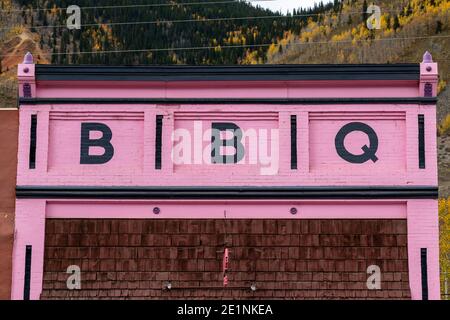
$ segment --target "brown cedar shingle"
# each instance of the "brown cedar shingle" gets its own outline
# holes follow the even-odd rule
[[[105,220],[48,219],[46,230],[43,299],[141,299],[170,299],[185,298],[208,299],[350,299],[410,299],[409,291],[405,220],[222,220]],[[367,277],[366,270],[369,264],[378,264],[382,271],[382,290],[366,290]],[[73,263],[81,267],[82,290],[66,290],[67,273],[65,269]],[[222,288],[222,252],[225,244],[229,246],[230,254],[229,287]],[[169,279],[172,283],[173,290],[163,290],[164,284]],[[253,292],[249,289],[252,282],[257,284],[257,291]]]

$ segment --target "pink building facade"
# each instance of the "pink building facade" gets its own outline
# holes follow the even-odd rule
[[[35,65],[29,55],[18,68],[20,90],[20,118],[15,235],[13,261],[12,299],[40,299],[45,288],[46,273],[51,267],[48,233],[48,221],[127,219],[139,221],[160,219],[169,220],[319,220],[406,221],[406,257],[408,290],[412,299],[439,299],[438,225],[437,208],[436,111],[437,65],[427,53],[421,64],[367,65],[320,65],[201,67],[178,66],[168,67],[115,67]],[[380,266],[383,288],[383,273],[391,271],[388,263]],[[392,245],[393,251],[401,238],[397,237]],[[355,231],[364,236],[365,229]]]

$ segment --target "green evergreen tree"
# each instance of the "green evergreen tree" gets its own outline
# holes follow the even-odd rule
[[[442,27],[443,25],[441,21],[439,19],[436,23],[436,28],[435,33],[437,34],[441,32],[442,32]]]
[[[212,50],[179,50],[172,52],[166,51],[152,52],[150,59],[147,52],[126,52],[103,54],[74,54],[78,52],[88,52],[98,50],[135,50],[176,47],[196,47],[211,46],[213,37],[216,41],[215,46],[219,45],[223,48],[232,45],[258,45],[270,43],[275,39],[281,39],[287,29],[298,33],[307,23],[309,17],[318,22],[322,19],[318,14],[331,10],[335,11],[342,7],[343,1],[334,0],[325,4],[321,2],[309,9],[300,8],[292,11],[294,15],[312,15],[283,19],[237,20],[207,21],[196,23],[176,23],[107,25],[105,29],[94,24],[103,22],[154,21],[190,20],[194,17],[203,18],[260,16],[277,15],[270,11],[255,7],[243,1],[213,5],[167,6],[155,7],[135,7],[83,10],[82,15],[83,24],[93,24],[82,28],[82,30],[68,30],[64,28],[46,28],[38,30],[45,39],[40,46],[47,45],[53,52],[62,54],[52,56],[52,62],[56,60],[60,63],[85,63],[136,64],[150,63],[159,64],[175,63],[196,64],[208,63],[217,64],[234,64],[245,59],[248,47],[226,48],[216,52]],[[45,10],[35,14],[36,25],[64,25],[67,19],[64,9],[53,13]],[[63,8],[69,4],[65,1],[47,0],[33,0],[33,7],[50,8],[56,7]],[[250,50],[256,53],[256,61],[265,61],[267,48],[262,47]],[[81,7],[92,6],[92,0],[78,0],[76,4]],[[137,5],[162,2],[157,0],[132,0]],[[96,0],[96,6],[112,5],[110,0]],[[114,0],[114,6],[129,5],[129,0]],[[23,7],[31,5],[29,0],[15,0]],[[23,10],[24,18],[30,20],[31,16]],[[66,32],[72,36],[67,38]]]
[[[362,23],[365,24],[366,24],[366,22],[368,18],[367,10],[368,8],[367,1],[365,0],[363,1],[362,16]]]
[[[52,50],[51,62],[52,64],[56,64],[58,63],[57,50],[56,46],[54,46]]]
[[[396,30],[400,27],[400,25],[398,15],[395,15],[394,20],[393,29]]]

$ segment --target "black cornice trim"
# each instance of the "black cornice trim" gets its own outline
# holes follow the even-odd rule
[[[346,187],[338,186],[309,187],[299,186],[269,187],[256,187],[252,186],[238,187],[121,187],[51,186],[16,186],[16,198],[61,198],[68,199],[73,198],[86,199],[292,199],[411,199],[423,198],[432,199],[438,198],[438,188],[431,186],[350,186]]]
[[[372,98],[266,98],[262,99],[258,98],[170,98],[25,98],[21,97],[19,103],[21,105],[58,104],[151,104],[283,104],[285,105],[304,104],[320,105],[331,104],[421,104],[433,105],[437,103],[437,97],[414,97]]]
[[[36,65],[36,80],[41,81],[156,81],[254,81],[268,80],[275,81],[300,80],[420,80],[420,64],[349,64],[337,65],[329,64],[293,65],[261,65],[209,66],[108,66],[86,65]]]

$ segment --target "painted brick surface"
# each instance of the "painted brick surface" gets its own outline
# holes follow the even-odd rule
[[[437,66],[428,56],[421,65],[416,78],[356,81],[349,76],[346,80],[300,81],[283,78],[273,81],[234,80],[204,81],[198,78],[193,81],[131,81],[72,80],[48,81],[35,76],[35,66],[27,62],[18,66],[19,92],[23,97],[25,82],[33,98],[98,98],[99,102],[47,103],[21,103],[20,110],[17,191],[13,262],[12,299],[23,299],[25,279],[30,276],[30,299],[71,298],[348,298],[422,298],[420,249],[427,249],[428,294],[431,299],[439,299],[437,204],[430,194],[376,197],[371,188],[386,187],[406,191],[412,187],[431,191],[437,184],[435,105],[422,99],[427,83],[434,98],[437,86]],[[333,189],[326,198],[235,198],[224,200],[199,196],[194,199],[143,197],[138,191],[130,198],[94,198],[94,191],[116,188],[175,187],[224,187],[241,192],[238,187],[300,187]],[[233,122],[244,129],[268,132],[257,138],[267,144],[253,153],[245,141],[245,162],[232,164],[210,164],[202,158],[212,158],[207,145],[212,142],[210,130],[216,123]],[[99,132],[81,133],[86,123],[109,127],[114,154],[106,163],[87,163],[81,156],[88,140],[100,138]],[[374,134],[355,130],[340,145],[338,135],[345,127],[357,123],[377,132],[378,148],[368,161],[350,163],[340,155],[344,149],[356,156],[373,145]],[[20,186],[42,190],[80,188],[92,193],[65,197],[19,195]],[[379,264],[384,276],[382,291],[366,291],[361,281],[367,278],[365,271],[369,263]],[[85,287],[79,291],[65,291],[66,267],[71,264],[81,264]],[[173,139],[174,130],[182,130],[200,138],[200,154],[194,148],[175,154],[179,140]],[[231,251],[229,288],[222,288],[221,261],[225,243]],[[222,103],[166,102],[173,98],[194,99],[214,98],[243,99],[238,102]],[[100,101],[104,98],[159,98],[162,102],[135,102],[128,104]],[[33,145],[31,120],[34,116],[37,120],[35,167],[30,168]],[[353,186],[355,198],[335,198],[337,189]],[[30,275],[25,275],[25,247],[33,245]],[[259,160],[270,149],[271,161],[278,162],[274,169]],[[251,104],[244,99],[270,99],[288,102]],[[190,152],[194,163],[177,163],[176,157],[184,157]],[[88,155],[100,156],[106,149],[93,146]],[[168,279],[173,282],[173,290],[165,291],[161,288]],[[361,103],[343,103],[339,98],[361,99]],[[291,102],[293,98],[313,99],[314,103]],[[372,102],[384,98],[400,98],[395,102]],[[297,149],[296,167],[292,165],[292,149]],[[296,134],[291,129],[291,118],[296,117]],[[365,188],[364,199],[356,196],[360,187]],[[157,134],[157,120],[162,118],[161,135]],[[253,281],[257,286],[256,293],[248,290]],[[423,117],[424,128],[419,130],[418,119]],[[332,98],[330,104],[322,104],[322,98]],[[128,75],[137,76],[131,67]],[[280,144],[272,146],[277,136]],[[197,132],[200,119],[203,129]],[[227,139],[223,131],[219,139]]]
[[[187,220],[48,219],[46,223],[45,255],[42,299],[65,299],[88,298],[104,299],[119,298],[129,299],[226,298],[261,299],[267,298],[284,299],[406,299],[410,298],[408,273],[407,232],[407,220]],[[81,269],[81,290],[67,290],[66,283],[68,275],[65,271],[69,265],[79,265]],[[368,290],[366,284],[368,276],[366,272],[368,265],[377,264],[381,270],[381,290]],[[223,288],[221,264],[225,245],[230,249],[230,270],[228,274],[229,287]],[[172,290],[164,290],[166,281],[171,281]],[[253,282],[258,289],[254,292],[249,289]]]
[[[27,106],[21,113],[18,185],[130,186],[238,186],[249,185],[272,186],[300,185],[307,186],[340,185],[437,185],[436,143],[435,128],[435,107],[414,105],[350,105],[334,106],[318,105],[310,106],[260,105],[256,106],[236,105],[228,106],[212,105],[150,105],[129,107],[121,106],[51,105]],[[358,164],[350,163],[336,154],[335,137],[343,126],[353,122],[361,122],[373,127],[378,137],[377,160]],[[250,146],[248,137],[242,140],[246,150],[244,159],[236,164],[211,164],[211,122],[232,122],[241,126],[244,133],[258,132],[257,141]],[[81,164],[80,157],[82,123],[99,123],[109,126],[112,132],[113,158],[104,164]],[[162,168],[155,171],[155,119],[158,114],[163,114],[162,139]],[[366,134],[359,132],[353,132],[344,139],[347,150],[357,155],[362,153],[361,147],[370,144]],[[32,114],[37,114],[37,132],[36,169],[29,170],[30,123]],[[420,170],[418,155],[418,114],[424,114],[426,168]],[[291,169],[291,142],[290,115],[297,115],[297,137],[298,163],[296,171]],[[173,136],[175,130],[183,130],[190,133],[191,139],[187,141]],[[104,149],[92,147],[91,154],[103,153]],[[197,151],[196,137],[200,137],[200,146]],[[179,156],[179,146],[186,146]],[[100,133],[93,131],[93,138]]]

